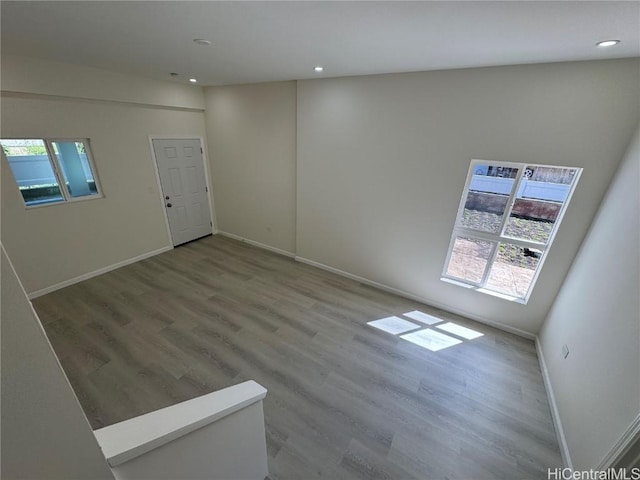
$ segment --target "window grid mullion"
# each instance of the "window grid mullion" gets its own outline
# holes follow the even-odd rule
[[[67,190],[66,183],[58,162],[58,158],[52,145],[52,141],[48,139],[44,139],[45,145],[49,158],[51,164],[55,175],[58,181],[60,191],[63,197],[65,202],[69,202],[70,198]]]
[[[552,244],[582,172],[582,168],[572,167],[559,167],[548,165],[538,165],[534,167],[551,168],[574,169],[574,175],[567,193],[562,201],[562,205],[553,225],[549,236],[545,242],[540,242],[506,235],[506,230],[521,188],[525,179],[525,168],[530,165],[525,163],[495,162],[501,166],[519,169],[511,190],[505,210],[502,215],[498,233],[477,230],[461,225],[474,170],[477,165],[487,165],[491,163],[483,160],[472,160],[467,177],[453,230],[453,235],[448,249],[442,280],[450,280],[475,289],[484,293],[495,294],[511,300],[526,304],[537,280],[551,244]],[[523,296],[518,293],[503,293],[498,289],[487,288],[488,279],[500,253],[500,243],[519,249],[530,249],[537,250],[542,255],[534,255],[539,259],[535,267],[533,277],[529,280],[527,290]],[[447,273],[453,254],[453,250],[457,238],[462,238],[491,243],[492,249],[485,265],[480,282],[476,282],[465,278],[458,278]],[[552,180],[544,183],[554,183]],[[543,198],[539,201],[547,201]]]
[[[520,247],[523,247],[545,251],[549,245],[541,243],[512,237],[502,237],[496,234],[492,234],[492,233],[469,229],[464,227],[455,227],[454,232],[455,236],[469,237],[490,242],[501,242],[510,243]]]
[[[493,244],[493,248],[490,257],[487,262],[480,284],[482,288],[486,287],[487,281],[496,258],[499,250],[499,246],[500,242],[498,241]]]
[[[524,170],[524,165],[518,167],[518,176],[512,188],[507,207],[503,213],[502,221],[500,226],[498,235],[500,238],[504,238],[504,232],[510,216],[517,196],[523,176]]]
[[[89,138],[85,139],[76,140],[83,143],[86,157],[88,161],[96,190],[98,196],[102,197],[104,196],[101,185],[99,181],[97,170],[93,157]]]
[[[498,230],[499,234],[489,234],[488,236],[493,238],[492,243],[493,245],[491,254],[486,263],[482,278],[478,285],[482,288],[485,288],[490,274],[499,252],[500,243],[507,240],[504,234],[510,216],[524,175],[524,166],[518,166],[518,174],[509,196],[507,207],[503,213],[500,226]]]

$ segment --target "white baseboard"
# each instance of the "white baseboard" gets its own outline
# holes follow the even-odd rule
[[[227,232],[219,230],[215,230],[214,234],[218,234],[227,237],[261,248],[290,258],[295,258],[295,253],[290,252],[274,247],[249,239]]]
[[[630,425],[625,431],[620,438],[598,465],[595,470],[605,470],[609,468],[612,468],[617,461],[622,459],[623,455],[625,455],[627,451],[640,436],[640,414],[638,414]]]
[[[569,450],[561,420],[553,388],[550,379],[543,352],[540,343],[539,338],[536,337],[535,342],[539,363],[545,387],[558,442],[564,466],[573,470],[573,466]]]
[[[367,279],[303,257],[298,256],[294,253],[283,250],[230,233],[220,230],[216,230],[213,234],[219,234],[264,249],[292,258],[301,263],[304,263],[315,267],[380,289],[394,294],[432,306],[436,308],[466,317],[479,322],[519,336],[531,340],[535,340],[536,336],[529,332],[481,317],[470,312],[459,309],[455,309],[430,299],[411,294],[407,292]]]
[[[28,297],[30,300],[63,288],[111,271],[116,269],[145,259],[165,252],[173,249],[173,246],[167,246],[156,250],[139,255],[91,272],[86,273],[81,275],[33,292],[28,293]]]
[[[350,273],[338,269],[303,257],[295,256],[295,260],[315,267],[377,288],[397,295],[429,305],[442,310],[466,317],[473,320],[519,336],[531,340],[535,340],[536,336],[529,332],[494,321],[460,309],[455,309],[448,305],[444,305],[431,299],[415,295]]]

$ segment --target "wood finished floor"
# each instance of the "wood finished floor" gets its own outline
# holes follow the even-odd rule
[[[220,236],[212,236],[35,299],[33,303],[92,426],[98,428],[253,378],[269,390],[264,403],[270,478],[455,479],[546,479],[547,468],[562,465],[534,345],[531,341],[429,307]],[[481,337],[435,353],[365,324],[369,321],[414,310],[433,314],[483,333]]]

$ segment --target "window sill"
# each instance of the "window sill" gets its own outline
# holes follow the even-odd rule
[[[73,197],[67,200],[56,201],[50,202],[43,202],[37,204],[25,205],[26,210],[34,210],[42,208],[57,206],[96,200],[105,198],[104,194],[96,194],[92,195],[79,197]]]
[[[485,288],[467,284],[466,283],[449,278],[445,277],[441,277],[442,281],[465,288],[470,290],[474,290],[478,292],[492,296],[515,303],[526,305],[527,303],[527,299],[518,297],[514,297],[509,295],[493,291]]]

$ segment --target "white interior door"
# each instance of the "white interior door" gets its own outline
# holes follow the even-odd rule
[[[152,141],[160,179],[172,240],[174,246],[208,235],[212,233],[212,227],[207,188],[200,139],[153,139]]]

